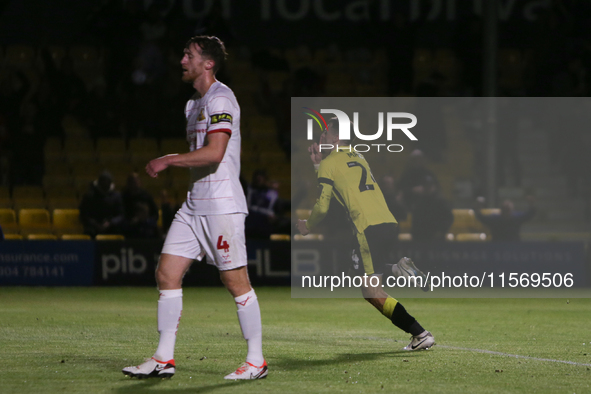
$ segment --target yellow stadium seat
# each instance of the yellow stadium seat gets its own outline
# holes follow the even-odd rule
[[[106,152],[126,152],[127,150],[126,143],[124,139],[120,138],[106,138],[98,138],[96,142],[96,151],[99,152],[103,151]]]
[[[99,163],[104,167],[117,167],[123,163],[128,165],[129,159],[129,153],[127,149],[125,140],[121,138],[97,138],[96,155]]]
[[[14,210],[6,208],[2,208],[0,211],[0,225],[5,233],[14,233],[18,232],[18,226],[16,218],[16,214]]]
[[[408,213],[407,218],[405,220],[398,223],[399,227],[400,233],[408,233],[411,231],[412,225],[412,214]]]
[[[290,235],[286,234],[271,234],[270,236],[270,240],[275,241],[290,241],[291,238]]]
[[[56,233],[60,234],[64,234],[68,233],[72,234],[81,234],[83,231],[83,227],[80,221],[79,216],[80,214],[78,209],[53,209],[53,225]]]
[[[132,153],[137,152],[147,152],[151,153],[158,154],[160,151],[157,140],[150,138],[131,138],[129,141],[129,149]]]
[[[484,215],[498,215],[501,213],[501,209],[499,208],[485,208],[480,210],[480,212]]]
[[[88,235],[84,234],[62,234],[60,237],[61,240],[69,241],[80,240],[89,240],[93,239]]]
[[[57,240],[56,236],[52,234],[42,233],[31,233],[26,236],[27,241],[28,240]]]
[[[487,237],[485,233],[459,233],[455,235],[455,240],[459,242],[479,242],[486,241]]]
[[[311,209],[297,209],[296,211],[296,215],[299,220],[307,220],[309,217],[311,213]]]
[[[85,137],[70,137],[65,139],[64,144],[64,155],[67,161],[76,167],[80,167],[80,163],[96,162],[96,154],[93,140]]]
[[[112,234],[99,234],[94,238],[98,241],[114,241],[125,240],[125,239],[124,235]]]
[[[449,232],[453,234],[464,233],[469,233],[474,231],[479,225],[475,217],[473,209],[453,209],[452,212],[454,217],[454,221],[449,231]]]
[[[398,239],[401,241],[412,241],[412,235],[409,233],[401,233],[398,235]]]
[[[8,233],[10,234],[4,234],[5,240],[23,240],[23,236],[19,234],[14,234]]]
[[[20,224],[21,233],[27,234],[42,233],[51,233],[51,225],[49,211],[46,209],[20,209],[18,216],[19,226]]]
[[[311,233],[305,236],[304,236],[300,234],[295,234],[294,236],[294,240],[297,241],[320,241],[324,240],[324,234],[319,234]]]
[[[95,150],[94,143],[92,139],[85,137],[70,137],[65,139],[63,149],[66,151],[72,151],[77,152],[75,151],[94,152]]]
[[[101,172],[102,173],[105,169],[101,163],[95,162],[91,162],[87,163],[84,163],[84,165],[72,165],[72,174],[75,178],[81,176],[88,176],[97,178]]]

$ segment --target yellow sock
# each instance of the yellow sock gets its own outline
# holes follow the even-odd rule
[[[391,319],[394,310],[396,305],[398,302],[397,300],[391,297],[388,297],[385,302],[383,306],[382,314],[389,319]]]

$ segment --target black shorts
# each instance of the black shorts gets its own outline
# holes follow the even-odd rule
[[[366,275],[383,274],[385,271],[385,265],[394,263],[392,260],[396,254],[396,249],[398,241],[398,233],[399,231],[397,223],[384,223],[368,227],[361,233],[357,234],[357,247],[355,251],[359,262],[359,270],[362,266]],[[355,266],[355,258],[353,255],[353,262]]]

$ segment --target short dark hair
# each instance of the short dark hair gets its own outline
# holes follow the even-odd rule
[[[344,143],[349,144],[350,144],[357,141],[357,137],[355,136],[353,131],[354,125],[354,123],[350,121],[351,129],[351,136],[349,140],[340,140],[339,131],[339,121],[337,117],[336,116],[330,118],[327,123],[328,128],[332,129],[332,133],[336,133],[337,136],[339,136],[339,140]]]
[[[224,43],[217,37],[213,36],[207,36],[204,35],[200,36],[195,36],[189,39],[186,45],[186,48],[189,49],[192,44],[197,44],[202,50],[202,56],[206,57],[214,61],[214,65],[213,69],[214,75],[219,70],[227,58],[227,54]]]

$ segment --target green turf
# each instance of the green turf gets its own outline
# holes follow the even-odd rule
[[[270,372],[266,380],[241,382],[224,381],[222,377],[241,364],[246,352],[231,297],[220,288],[185,289],[183,316],[177,342],[177,374],[170,380],[133,380],[120,373],[122,367],[135,364],[152,355],[157,343],[156,320],[156,290],[147,288],[0,288],[0,352],[3,362],[0,378],[0,393],[157,393],[161,392],[192,393],[386,392],[411,393],[591,393],[591,299],[503,299],[414,299],[402,301],[409,312],[434,333],[438,345],[428,351],[409,353],[398,350],[408,343],[408,335],[397,329],[362,299],[290,299],[290,288],[257,288],[264,323],[264,349]],[[489,353],[479,353],[470,348],[530,357],[518,358]],[[538,359],[572,361],[574,365]]]

